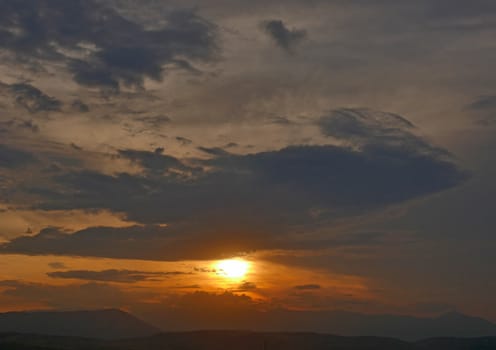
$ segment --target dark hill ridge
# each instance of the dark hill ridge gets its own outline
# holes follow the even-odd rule
[[[0,332],[31,333],[33,334],[56,335],[108,339],[143,337],[149,336],[161,332],[156,327],[152,326],[130,314],[120,310],[114,309],[105,309],[107,310],[87,311],[68,311],[64,312],[54,311],[20,312],[12,312],[0,314]]]
[[[476,338],[439,338],[416,342],[408,342],[390,338],[370,337],[345,337],[313,333],[288,333],[278,332],[266,333],[243,331],[197,331],[195,332],[186,332],[166,333],[144,338],[113,340],[99,340],[85,338],[11,334],[0,334],[0,349],[17,350],[140,350],[212,350],[225,349],[248,350],[330,350],[471,350],[496,350],[496,337]]]
[[[340,335],[345,336],[370,336],[389,337],[412,341],[436,337],[473,337],[496,336],[496,325],[484,319],[462,315],[457,313],[449,313],[433,318],[425,318],[397,315],[365,314],[343,311],[295,311],[282,309],[265,312],[258,312],[254,311],[237,313],[228,317],[222,313],[189,312],[181,310],[169,309],[161,315],[150,315],[155,318],[153,323],[168,331],[185,331],[201,329],[219,330],[234,329],[241,329],[259,331],[314,332]]]
[[[363,314],[341,311],[322,312],[319,324],[313,330],[324,333],[330,333],[349,336],[375,336],[399,338],[412,341],[422,339],[440,337],[473,337],[496,336],[496,325],[484,319],[465,315],[453,312],[444,314],[438,317],[430,318],[422,318],[410,316],[392,315]],[[286,317],[288,324],[288,330],[306,330],[303,325],[306,323],[311,324],[312,314],[302,315],[306,319],[298,318],[294,318],[296,324],[291,324],[292,321],[290,317]]]
[[[164,312],[159,324],[165,330],[180,332],[203,328],[213,330],[241,329],[264,332],[269,331],[293,333],[312,332],[345,336],[371,336],[416,341],[421,339],[445,337],[477,337],[496,336],[496,325],[486,320],[455,313],[445,314],[435,318],[420,318],[409,316],[387,315],[370,315],[340,311],[310,312],[298,312],[283,310],[252,314],[250,318],[245,318],[241,315],[235,315],[243,323],[229,322],[215,314],[197,314],[191,319],[185,314],[170,312]],[[160,333],[161,330],[123,311],[112,309],[107,310],[59,312],[53,311],[27,312],[15,312],[0,314],[0,333],[12,332],[17,333],[111,339],[146,337]],[[198,317],[202,318],[198,323]]]

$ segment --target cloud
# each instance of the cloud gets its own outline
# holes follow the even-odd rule
[[[315,213],[321,213],[321,218],[343,217],[380,209],[387,206],[454,187],[466,179],[466,174],[460,171],[447,152],[408,131],[411,127],[406,121],[394,119],[399,125],[392,127],[390,120],[376,119],[376,115],[360,113],[360,119],[340,113],[321,119],[320,124],[323,134],[349,142],[356,147],[330,145],[292,146],[277,150],[244,155],[226,154],[207,160],[190,160],[191,165],[186,165],[180,160],[156,150],[152,152],[132,150],[119,151],[120,155],[140,165],[151,174],[162,174],[162,177],[122,173],[111,176],[89,171],[65,173],[53,179],[66,190],[44,196],[39,207],[46,210],[61,209],[107,209],[125,214],[129,220],[147,223],[169,223],[173,221],[186,221],[191,217],[203,219],[220,215],[235,218],[247,222],[286,222],[290,224],[316,221]],[[342,125],[349,117],[355,124],[351,127]],[[178,178],[177,172],[191,173]]]
[[[0,5],[0,46],[18,56],[36,60],[42,64],[46,62],[55,62],[64,64],[72,72],[74,80],[81,85],[115,90],[119,90],[121,86],[142,87],[145,78],[161,81],[166,69],[173,68],[197,72],[191,62],[212,60],[217,51],[216,26],[190,11],[176,11],[168,14],[166,24],[156,29],[148,29],[123,17],[116,11],[98,2],[89,0],[76,0],[69,4],[63,1],[31,0],[20,2],[13,0],[5,0]]]
[[[11,131],[28,131],[32,133],[37,133],[41,130],[38,124],[32,120],[26,120],[15,118],[2,122],[0,122],[0,133],[8,133]]]
[[[190,173],[196,170],[186,165],[176,158],[174,157],[163,154],[164,148],[156,148],[154,152],[133,150],[119,150],[119,155],[142,167],[146,171],[153,174],[161,175],[166,173],[172,176],[176,174],[180,174],[186,172]]]
[[[495,110],[496,108],[496,96],[494,95],[484,95],[486,96],[481,96],[474,101],[470,104],[468,106],[469,109],[476,110],[486,110],[490,109],[491,110]]]
[[[449,154],[445,151],[432,145],[422,138],[416,135],[414,125],[404,118],[396,114],[365,109],[339,109],[332,111],[319,119],[318,125],[325,136],[332,137],[345,142],[361,149],[376,147],[394,149],[400,151],[430,154],[440,156]]]
[[[168,124],[172,121],[171,118],[165,115],[156,115],[152,116],[147,116],[136,118],[135,120],[140,122],[145,126],[150,129],[159,129]]]
[[[37,88],[29,84],[25,83],[6,84],[0,83],[0,88],[7,91],[15,100],[16,104],[24,108],[31,113],[55,111],[60,111],[62,106],[62,102],[55,98],[47,95]]]
[[[228,156],[229,154],[229,152],[228,152],[222,148],[218,147],[209,148],[207,147],[198,147],[198,150],[213,156]]]
[[[77,279],[90,281],[107,282],[130,283],[134,283],[144,281],[158,281],[168,277],[187,274],[186,272],[176,271],[158,272],[110,269],[101,271],[81,270],[57,271],[47,273],[48,277],[63,279]]]
[[[289,53],[292,53],[295,47],[308,36],[305,30],[297,29],[290,29],[286,26],[282,20],[273,20],[267,20],[262,22],[262,26],[266,34],[270,36],[276,44],[276,45],[284,50]]]
[[[496,95],[486,95],[479,97],[467,106],[467,109],[473,112],[477,115],[477,122],[481,124],[486,125],[493,124],[496,120]]]
[[[82,151],[83,149],[83,148],[74,143],[70,143],[70,147],[75,150],[78,151]]]
[[[86,113],[90,111],[89,106],[82,101],[78,99],[77,99],[73,101],[71,107],[75,110],[82,113]]]
[[[80,309],[82,304],[87,309],[95,309],[115,307],[122,307],[133,302],[133,297],[120,289],[111,285],[100,283],[72,284],[64,285],[53,285],[12,280],[10,281],[0,281],[0,286],[3,290],[0,294],[7,297],[12,297],[28,301],[36,300],[38,304],[42,304],[55,309]]]
[[[221,294],[217,294],[200,291],[192,293],[190,293],[179,297],[176,304],[178,308],[182,308],[186,310],[196,310],[201,312],[205,312],[209,310],[218,310],[219,313],[222,310],[244,310],[249,309],[253,306],[254,302],[250,297],[243,295],[237,295],[230,292],[226,292]]]
[[[64,269],[68,267],[63,263],[61,262],[53,261],[55,262],[51,262],[48,264],[50,268],[55,269]]]
[[[192,140],[189,139],[181,136],[177,136],[175,139],[182,145],[185,146],[183,145],[188,145],[192,144]]]
[[[225,233],[192,225],[190,227],[184,226],[168,227],[147,225],[149,226],[109,227],[92,227],[69,233],[56,228],[46,228],[34,235],[21,236],[0,245],[0,254],[17,253],[31,255],[57,255],[80,256],[103,257],[121,259],[133,259],[167,261],[173,261],[189,259],[209,260],[246,250],[253,250],[263,244],[254,237],[250,237],[244,232],[239,236],[229,236]],[[152,276],[140,271],[92,271],[77,271],[76,275],[72,272],[61,272],[54,276],[60,278],[74,276],[84,277],[89,280],[99,280],[104,278],[121,279],[151,278]],[[166,273],[163,277],[170,275]]]
[[[6,145],[0,144],[0,168],[5,168],[12,169],[27,165],[31,163],[36,162],[35,156],[30,153],[10,147]]]
[[[306,284],[304,285],[298,285],[293,287],[294,289],[299,290],[316,290],[321,289],[321,286],[317,284]]]
[[[294,122],[287,118],[285,117],[278,116],[271,118],[269,122],[270,124],[285,125],[290,125],[294,123]]]
[[[340,109],[332,111],[327,115],[321,117],[317,124],[324,135],[338,140],[364,153],[377,154],[381,153],[386,157],[401,157],[402,153],[406,161],[410,156],[419,160],[435,159],[441,163],[452,162],[453,158],[449,152],[432,144],[427,140],[417,135],[415,126],[406,119],[396,114],[366,109]]]
[[[257,285],[255,283],[246,281],[239,285],[235,291],[238,292],[252,291],[257,289]]]
[[[16,126],[19,128],[28,130],[34,133],[35,133],[39,132],[40,128],[39,127],[36,123],[31,120],[25,120],[23,121],[19,121],[18,125]]]
[[[339,144],[290,146],[277,150],[248,154],[214,152],[215,157],[208,159],[181,159],[165,154],[162,148],[149,151],[128,149],[119,151],[119,156],[141,167],[141,174],[117,173],[112,175],[91,171],[66,171],[53,175],[51,181],[57,186],[25,185],[29,194],[37,197],[34,208],[46,210],[107,210],[121,214],[128,220],[144,224],[121,229],[98,227],[67,234],[50,227],[31,237],[20,237],[2,245],[0,251],[33,254],[60,254],[160,260],[173,260],[187,258],[213,258],[255,249],[291,247],[282,237],[297,233],[308,233],[358,215],[373,214],[393,205],[455,187],[467,179],[467,174],[459,169],[448,152],[435,146],[416,134],[414,126],[403,117],[388,113],[363,110],[337,110],[321,118],[317,123],[323,135],[337,140]],[[373,234],[356,237],[319,240],[321,244],[328,246],[351,244],[357,240],[377,244],[377,235]],[[316,246],[315,242],[292,242],[303,249]]]

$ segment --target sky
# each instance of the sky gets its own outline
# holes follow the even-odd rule
[[[496,290],[496,223],[494,219],[496,127],[496,3],[492,0],[377,0],[296,0],[278,1],[206,0],[1,0],[0,13],[0,311],[53,309],[62,310],[121,308],[160,325],[169,325],[163,316],[174,312],[204,329],[202,313],[225,311],[218,317],[231,322],[238,312],[304,311],[311,314],[329,310],[430,316],[456,311],[496,321],[496,309],[491,308]],[[243,272],[229,273],[225,260],[241,264]]]

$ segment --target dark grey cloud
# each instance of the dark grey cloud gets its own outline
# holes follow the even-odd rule
[[[17,237],[9,242],[0,245],[0,254],[17,253],[31,255],[60,255],[102,257],[121,259],[132,259],[166,261],[174,261],[188,259],[197,259],[204,260],[213,259],[266,245],[242,232],[239,236],[230,236],[226,233],[219,233],[219,228],[211,229],[203,228],[199,225],[175,226],[167,227],[152,225],[145,226],[133,226],[117,228],[113,227],[92,227],[70,233],[57,228],[50,227],[43,229],[37,234]],[[78,278],[91,280],[110,279],[116,280],[146,279],[170,276],[177,272],[166,273],[154,276],[138,271],[111,271],[95,271],[59,272],[55,277]]]
[[[15,118],[2,122],[0,122],[0,133],[7,133],[13,131],[29,131],[33,133],[37,133],[41,130],[38,124],[32,120],[27,120]]]
[[[324,116],[320,119],[319,124],[324,134],[343,139],[349,139],[391,136],[401,136],[409,132],[414,126],[408,120],[396,114],[373,111],[366,109],[340,109],[329,112],[329,115]]]
[[[31,163],[36,162],[35,156],[30,153],[10,147],[6,145],[0,144],[0,168],[11,168],[11,169],[27,165]]]
[[[188,145],[192,144],[192,140],[189,139],[181,136],[177,136],[176,139],[180,144],[184,145]]]
[[[168,124],[172,121],[171,118],[165,115],[155,115],[153,116],[149,116],[139,117],[135,119],[136,121],[140,122],[146,127],[150,129],[159,129]]]
[[[205,147],[198,147],[198,150],[213,156],[228,156],[230,153],[223,149],[224,148],[216,147],[211,147],[213,148]]]
[[[416,134],[415,126],[406,119],[396,114],[365,109],[339,109],[332,111],[319,119],[318,124],[323,134],[329,137],[332,137],[364,151],[371,150],[380,150],[386,152],[402,152],[413,154],[423,155],[449,159],[451,155],[447,151],[431,144],[427,140]]]
[[[316,290],[321,289],[321,286],[317,284],[306,284],[304,285],[298,285],[293,287],[294,289],[299,290]]]
[[[35,133],[39,132],[40,128],[34,121],[30,120],[22,120],[18,122],[17,127],[23,129],[28,130],[34,133]]]
[[[253,224],[258,221],[261,225],[286,223],[290,225],[334,219],[378,210],[387,206],[454,187],[464,181],[467,176],[456,165],[448,153],[411,132],[411,124],[399,117],[381,113],[344,112],[340,111],[323,118],[319,123],[323,133],[351,144],[339,145],[290,146],[279,150],[243,155],[217,153],[215,158],[207,160],[189,160],[190,165],[165,153],[160,149],[153,151],[122,150],[118,154],[141,166],[146,172],[142,175],[121,174],[109,175],[88,171],[66,173],[54,178],[61,191],[32,188],[31,193],[43,193],[39,207],[46,210],[61,209],[107,209],[125,214],[128,219],[146,223],[165,223],[187,221],[193,217],[200,220],[225,216]]]
[[[264,30],[273,40],[276,44],[278,46],[287,52],[291,53],[298,44],[307,37],[306,31],[302,29],[289,29],[282,20],[273,19],[264,21],[261,24]]]
[[[270,119],[269,123],[273,124],[284,125],[290,125],[294,123],[289,119],[285,117],[277,116]]]
[[[61,0],[4,0],[0,5],[0,46],[21,57],[36,59],[40,62],[53,61],[65,63],[74,76],[74,80],[82,85],[118,90],[121,86],[142,87],[145,78],[161,81],[167,67],[193,71],[197,71],[193,66],[193,62],[210,60],[215,56],[218,49],[216,42],[216,26],[191,11],[177,11],[169,13],[166,24],[161,29],[148,29],[123,17],[117,12],[101,3],[90,0],[77,0],[69,3]],[[64,53],[64,50],[77,52],[79,58]],[[94,47],[88,55],[85,45]]]
[[[393,114],[363,110],[337,110],[321,118],[318,123],[323,134],[338,140],[342,145],[307,145],[291,146],[278,150],[242,155],[223,152],[213,152],[214,158],[181,160],[166,154],[161,147],[153,151],[121,150],[118,155],[138,165],[144,170],[141,174],[120,173],[109,175],[91,171],[74,171],[55,175],[52,179],[56,187],[29,187],[29,193],[38,197],[34,208],[48,210],[80,209],[87,210],[107,210],[124,215],[126,219],[146,224],[170,224],[167,228],[159,226],[138,226],[127,228],[91,228],[68,235],[53,229],[47,229],[32,237],[21,237],[3,245],[0,251],[33,254],[56,254],[83,255],[162,260],[201,256],[215,257],[224,254],[263,248],[288,247],[292,245],[279,240],[284,234],[310,231],[353,216],[374,213],[393,205],[455,187],[467,179],[467,174],[459,169],[448,152],[433,145],[414,133],[415,127],[404,118]],[[338,237],[320,241],[325,246],[367,244],[376,244],[382,238],[373,232],[351,237]],[[301,249],[315,247],[319,242],[296,242]],[[203,252],[198,248],[200,243],[206,245]]]
[[[64,269],[68,267],[64,264],[64,263],[56,261],[48,263],[48,266],[53,269]]]
[[[176,158],[171,156],[165,155],[163,148],[156,148],[153,152],[133,150],[120,150],[119,155],[142,167],[147,172],[153,174],[163,175],[167,173],[171,176],[179,175],[185,173],[190,173],[196,170],[188,166]]]
[[[26,83],[4,84],[0,83],[0,88],[3,90],[7,90],[17,104],[32,113],[35,113],[43,111],[59,111],[62,106],[62,102],[55,98],[47,95],[37,88],[31,85]]]
[[[177,220],[224,215],[252,220],[267,220],[275,222],[316,221],[316,217],[311,214],[312,209],[322,213],[322,217],[340,217],[379,209],[386,206],[453,187],[465,180],[465,175],[450,161],[440,158],[437,153],[426,154],[410,149],[374,145],[360,150],[334,146],[294,146],[275,151],[246,155],[231,155],[216,158],[203,162],[213,170],[198,172],[195,177],[179,177],[169,169],[190,170],[177,159],[152,152],[130,151],[125,154],[153,174],[170,172],[169,176],[158,177],[132,175],[123,173],[112,176],[89,171],[66,173],[53,179],[67,190],[45,193],[40,209],[105,209],[125,213],[128,219],[143,222],[164,223]],[[32,189],[33,194],[39,190]]]
[[[73,101],[71,107],[75,110],[79,112],[86,113],[90,111],[89,106],[82,101],[78,99],[77,99]]]
[[[486,95],[479,97],[467,106],[467,109],[472,112],[475,116],[476,121],[480,124],[485,125],[493,125],[496,121],[496,95]]]
[[[481,96],[474,101],[470,104],[468,106],[469,109],[476,110],[495,110],[496,112],[496,95],[484,95],[486,96]]]
[[[91,281],[127,283],[134,283],[144,281],[158,281],[168,277],[187,274],[186,272],[176,271],[158,272],[127,270],[108,269],[102,271],[80,270],[56,271],[47,273],[48,277],[63,279],[77,279]]]
[[[491,18],[496,10],[496,4],[489,0],[477,0],[467,3],[462,0],[456,0],[452,1],[446,0],[435,1],[437,2],[421,1],[425,7],[425,12],[423,12],[426,17],[431,19],[435,18],[437,19],[442,18],[446,20],[452,19],[477,18]],[[470,23],[469,21],[468,25],[473,25],[482,24],[476,22]]]

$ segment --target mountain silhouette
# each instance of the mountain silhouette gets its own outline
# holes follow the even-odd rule
[[[158,333],[158,329],[128,313],[117,309],[105,309],[107,310],[85,311],[69,311],[65,312],[51,311],[21,312],[11,312],[0,314],[0,332],[5,333],[10,332],[81,337],[108,339],[113,339],[139,337],[149,336]]]
[[[18,334],[0,334],[0,349],[17,350],[147,350],[212,350],[225,349],[248,350],[300,350],[304,349],[321,350],[331,349],[336,350],[492,350],[496,349],[496,337],[476,338],[438,338],[415,342],[409,342],[391,338],[377,337],[347,337],[324,334],[306,333],[231,331],[197,331],[193,332],[184,332],[164,333],[148,337],[116,340],[108,340],[71,337],[64,337]]]
[[[180,309],[169,308],[160,314],[155,313],[151,315],[152,323],[167,331],[189,331],[201,329],[219,330],[234,329],[241,329],[257,331],[314,332],[347,336],[370,336],[389,337],[412,341],[436,337],[473,337],[496,336],[496,325],[486,320],[457,313],[448,313],[435,317],[418,317],[401,315],[381,314],[366,314],[344,311],[300,311],[280,309],[263,312],[250,310],[241,310],[235,313],[230,313],[212,310]]]
[[[484,319],[451,312],[432,318],[423,318],[410,316],[392,315],[362,314],[342,311],[323,312],[317,317],[308,313],[304,313],[298,317],[293,317],[289,315],[285,318],[286,330],[308,330],[304,324],[316,325],[311,329],[320,332],[351,336],[372,336],[391,337],[406,340],[415,340],[438,337],[473,337],[496,336],[496,325]]]
[[[124,311],[113,309],[109,310],[58,312],[54,311],[26,312],[13,312],[0,314],[0,333],[15,333],[111,339],[146,337],[165,331],[178,333],[197,329],[224,330],[250,330],[256,332],[265,332],[270,331],[292,333],[308,332],[344,336],[367,336],[399,339],[409,341],[416,341],[429,338],[468,337],[481,337],[496,336],[496,325],[486,320],[457,313],[449,313],[433,318],[421,318],[412,316],[363,314],[343,311],[310,312],[279,310],[253,314],[248,317],[241,315],[230,323],[212,313],[202,313],[200,322],[198,322],[199,313],[195,313],[196,319],[191,318],[187,315],[164,311],[161,321],[156,323],[160,328],[151,325]]]

